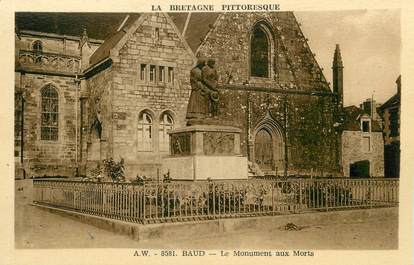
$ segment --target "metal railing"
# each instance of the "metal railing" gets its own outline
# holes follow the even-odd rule
[[[141,185],[129,183],[88,182],[53,180],[34,180],[34,203],[110,218],[139,223],[151,223],[171,221],[184,221],[208,219],[271,215],[302,213],[312,211],[324,211],[350,208],[389,207],[398,205],[399,181],[395,179],[295,179],[291,180],[275,180],[271,181],[263,180],[199,182],[173,183],[153,183]]]

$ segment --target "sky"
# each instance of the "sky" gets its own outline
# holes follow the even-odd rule
[[[326,78],[332,85],[332,61],[335,48],[335,44],[339,44],[341,51],[344,67],[344,106],[358,105],[374,94],[374,100],[380,103],[384,103],[389,98],[397,92],[395,81],[400,74],[401,37],[400,28],[400,10],[348,10],[350,11],[295,12],[296,17],[300,24],[305,37],[309,39],[309,46],[316,55],[316,59],[321,67]]]

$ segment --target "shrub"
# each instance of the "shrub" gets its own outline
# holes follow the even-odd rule
[[[125,181],[124,168],[124,161],[123,157],[119,162],[116,162],[112,159],[114,158],[104,159],[103,161],[105,172],[114,182],[123,182]]]

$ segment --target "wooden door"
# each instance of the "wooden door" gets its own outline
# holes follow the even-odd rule
[[[273,170],[273,164],[274,166],[273,157],[273,143],[271,134],[266,130],[265,129],[261,129],[256,135],[255,140],[255,161],[263,171],[269,171]]]

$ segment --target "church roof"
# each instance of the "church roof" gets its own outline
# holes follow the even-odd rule
[[[370,117],[369,113],[368,113],[362,109],[353,105],[344,108],[345,116],[344,130],[347,131],[361,131],[360,120],[359,118],[364,115],[366,115]],[[381,126],[380,125],[378,121],[374,120],[373,120],[371,124],[371,128],[372,132],[382,132]]]
[[[185,27],[189,13],[168,13],[174,23],[187,42],[189,46],[195,54],[198,47],[207,34],[213,24],[218,17],[220,13],[192,13],[189,20],[186,29]],[[116,32],[111,36],[107,39],[104,42],[93,54],[90,59],[90,66],[94,65],[100,62],[109,56],[110,51],[122,38],[124,36],[127,29],[139,16],[139,14],[133,14],[135,15],[130,15],[130,17],[125,24],[122,29]]]
[[[125,22],[119,30],[114,32],[114,34],[105,40],[103,44],[99,46],[97,50],[93,53],[89,59],[89,62],[91,66],[92,66],[102,61],[107,58],[110,54],[110,50],[119,42],[126,33],[128,28],[139,18],[139,14],[135,13],[136,14],[130,14],[126,21]],[[126,16],[124,13],[124,18],[125,20]],[[120,26],[122,25],[117,25]]]
[[[127,14],[128,13],[74,13],[34,12],[15,12],[15,21],[18,29],[72,36],[81,36],[84,28],[87,30],[88,37],[93,39],[104,40],[107,42],[105,52],[100,48],[100,56],[95,56],[100,58],[102,55],[107,53],[106,48],[113,46],[116,41],[121,39],[122,33],[117,32],[118,27],[120,26]],[[189,13],[168,13],[174,23],[187,42],[194,53],[218,17],[220,13],[191,13],[185,33],[184,30]],[[139,13],[130,13],[131,18],[136,19],[139,17]]]
[[[169,13],[170,16],[194,53],[195,53],[197,49],[200,45],[215,22],[220,14],[221,13],[205,12],[199,13],[191,13],[191,15],[185,32],[183,32],[187,18],[189,13]]]
[[[104,40],[115,34],[115,33],[122,22],[126,15],[125,13],[64,13],[42,12],[15,12],[15,21],[18,29],[27,30],[73,36],[81,36],[85,27],[87,30],[88,37],[93,39]]]

